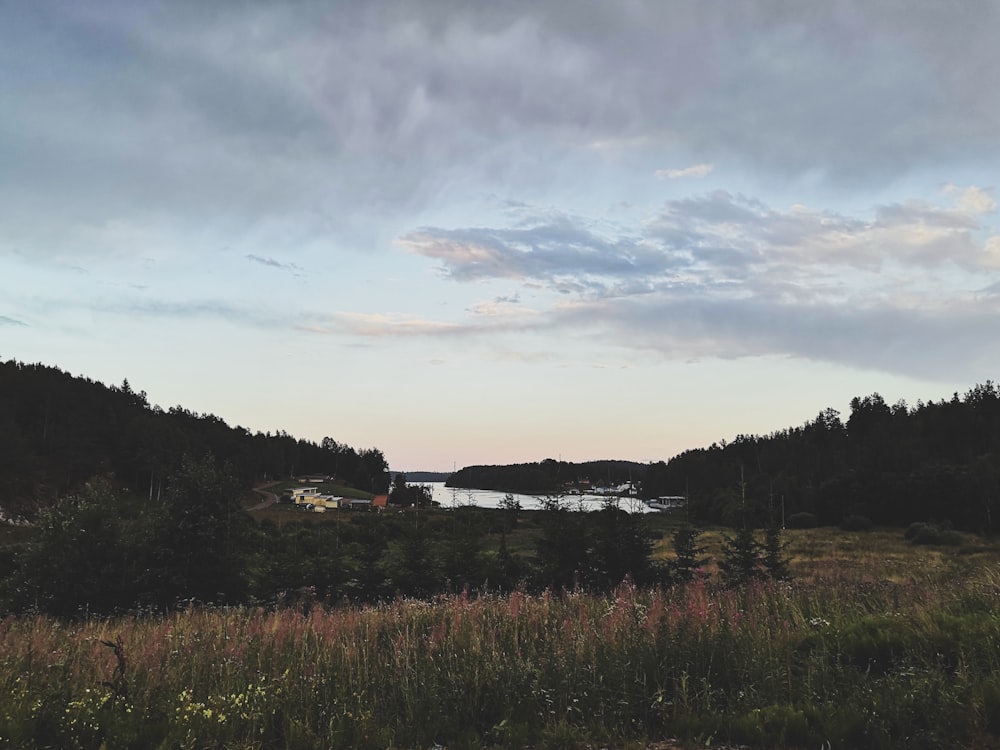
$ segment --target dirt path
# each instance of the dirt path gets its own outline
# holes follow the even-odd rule
[[[246,510],[253,511],[260,510],[270,506],[277,502],[277,494],[270,492],[265,489],[279,483],[275,481],[273,481],[253,488],[253,491],[263,497],[262,501],[256,505],[249,508]]]

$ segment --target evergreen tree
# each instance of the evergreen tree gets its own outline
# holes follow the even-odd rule
[[[574,588],[587,574],[589,539],[583,513],[571,511],[563,497],[551,496],[542,500],[542,508],[537,517],[542,532],[536,544],[537,557],[539,565],[538,582],[541,587],[548,587],[568,589]]]
[[[246,526],[250,521],[239,505],[239,486],[229,466],[218,466],[212,454],[199,458],[184,457],[179,469],[168,480],[162,512],[158,554],[159,592],[161,603],[171,605],[180,600],[193,599],[203,602],[227,602],[242,601],[247,584],[241,544]]]
[[[742,527],[733,537],[725,536],[723,546],[723,555],[719,563],[723,583],[730,586],[738,586],[765,577],[760,543],[756,540],[753,530],[748,527]]]
[[[702,532],[690,524],[685,523],[675,531],[672,537],[672,542],[675,553],[675,557],[669,568],[670,578],[677,583],[687,583],[702,575],[701,571],[708,561],[708,557],[702,557],[707,550],[706,546],[697,543]]]
[[[644,526],[642,514],[625,512],[618,507],[617,498],[608,498],[600,511],[588,515],[586,519],[591,527],[589,561],[590,582],[602,590],[613,590],[628,576],[634,583],[643,584],[650,580],[652,568],[649,558],[652,548],[652,542]]]
[[[765,530],[765,537],[763,547],[763,564],[766,575],[775,580],[788,580],[791,576],[788,568],[789,560],[784,554],[786,546],[782,538],[782,531],[779,527],[772,525]]]

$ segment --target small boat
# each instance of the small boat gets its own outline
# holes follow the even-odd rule
[[[648,507],[655,510],[667,511],[679,509],[685,507],[686,503],[686,497],[682,496],[662,496],[645,502]]]

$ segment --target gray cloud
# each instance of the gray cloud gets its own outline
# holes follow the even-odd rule
[[[0,315],[0,325],[26,326],[27,324],[20,320],[6,316]]]
[[[412,252],[439,261],[446,277],[460,281],[496,278],[531,280],[578,291],[654,288],[664,283],[744,281],[771,273],[786,281],[827,273],[871,273],[891,262],[917,269],[952,265],[973,272],[991,272],[998,267],[982,220],[996,209],[987,192],[968,187],[950,204],[933,205],[919,202],[874,207],[871,218],[854,217],[798,206],[786,211],[774,210],[758,200],[719,191],[704,196],[671,201],[643,226],[610,228],[610,232],[597,234],[586,219],[547,215],[546,222],[514,228],[422,229],[405,234],[399,242]]]
[[[991,304],[958,306],[954,309],[909,309],[882,304],[850,307],[829,304],[787,303],[761,297],[715,299],[696,293],[610,303],[600,302],[569,306],[554,313],[554,324],[575,330],[595,341],[610,342],[625,348],[654,350],[671,359],[738,358],[752,356],[791,356],[911,376],[946,378],[958,373],[978,373],[1000,356],[1000,344],[992,333],[1000,308],[995,299]]]
[[[964,3],[960,9],[931,2],[806,4],[707,1],[683,7],[649,0],[622,5],[589,5],[585,14],[573,2],[462,4],[450,2],[240,3],[140,5],[112,0],[70,5],[41,1],[4,5],[0,14],[0,77],[9,103],[0,129],[1,189],[9,238],[51,254],[101,253],[109,223],[138,223],[168,234],[207,224],[222,231],[262,232],[261,215],[292,225],[314,241],[372,235],[379,216],[425,207],[450,186],[473,177],[502,185],[553,181],[591,145],[618,143],[654,156],[679,147],[709,163],[741,163],[771,180],[810,174],[851,186],[862,180],[885,185],[901,174],[946,159],[973,167],[997,162],[996,122],[1000,121],[1000,54],[993,38],[1000,6],[986,0]],[[59,214],[58,225],[38,219]]]
[[[294,263],[284,263],[276,260],[270,257],[264,257],[253,254],[248,254],[244,257],[250,262],[281,270],[296,272],[304,270]]]
[[[688,260],[657,248],[652,248],[624,234],[610,238],[595,231],[583,220],[561,216],[549,218],[547,222],[519,228],[476,228],[453,230],[426,228],[405,234],[398,242],[410,251],[440,261],[445,276],[461,281],[491,278],[534,279],[581,290],[587,288],[606,289],[600,279],[607,277],[620,279],[645,278],[688,265]]]
[[[384,252],[393,237],[457,282],[515,281],[549,306],[529,311],[514,293],[466,308],[471,322],[442,324],[420,318],[279,318],[229,302],[154,301],[102,309],[161,317],[205,317],[373,337],[391,335],[461,336],[552,329],[687,357],[781,353],[901,371],[921,367],[921,336],[943,352],[937,362],[974,360],[988,352],[1000,263],[993,194],[985,188],[948,189],[938,202],[889,199],[853,213],[806,206],[780,207],[734,190],[678,198],[682,178],[751,174],[762,192],[787,189],[807,197],[878,194],[921,174],[995,174],[1000,162],[1000,47],[994,43],[1000,5],[988,0],[961,3],[786,3],[773,0],[589,4],[583,13],[578,1],[457,3],[450,0],[353,2],[149,4],[104,0],[75,4],[38,0],[0,5],[0,83],[5,105],[0,124],[0,203],[4,209],[0,254],[86,268],[98,278],[121,259],[195,257],[163,268],[201,268],[204,250],[231,241],[250,263],[292,272],[347,249]],[[560,210],[533,208],[540,195],[633,200],[599,181],[630,167],[670,199],[644,221],[621,226]],[[432,227],[458,198],[483,201],[489,190],[515,217],[502,226]]]
[[[422,230],[405,235],[403,242],[410,250],[440,262],[446,277],[459,281],[512,278],[542,286],[564,299],[528,320],[509,319],[509,325],[551,330],[630,348],[656,350],[668,358],[733,357],[785,355],[894,372],[935,376],[990,360],[1000,348],[991,332],[1000,313],[995,291],[998,281],[984,289],[983,279],[1000,275],[1000,242],[983,223],[997,208],[988,190],[946,187],[938,204],[913,201],[873,207],[866,218],[796,207],[779,212],[760,201],[720,191],[670,202],[644,225],[597,235],[585,220],[566,216],[512,229]],[[465,332],[485,332],[477,325],[470,325]]]

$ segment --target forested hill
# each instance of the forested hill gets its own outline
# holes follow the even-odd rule
[[[541,462],[510,465],[481,465],[465,467],[451,475],[447,482],[448,487],[472,488],[530,494],[545,494],[561,492],[573,488],[618,486],[630,481],[639,483],[643,478],[649,465],[627,461],[607,460],[579,463],[566,462],[547,459]]]
[[[825,409],[811,422],[765,436],[739,435],[735,440],[681,453],[667,462],[644,464],[620,461],[600,461],[578,464],[552,460],[512,465],[466,467],[451,475],[448,486],[539,494],[564,492],[568,487],[619,485],[629,481],[639,485],[642,498],[685,494],[692,519],[704,523],[765,525],[801,513],[811,513],[822,526],[850,522],[902,525],[918,521],[949,522],[963,529],[992,533],[1000,527],[1000,389],[990,380],[948,400],[889,405],[879,393],[853,399],[846,423],[835,409]]]
[[[1000,521],[1000,389],[989,381],[951,399],[908,406],[904,401],[890,405],[878,394],[853,399],[846,423],[835,409],[826,409],[805,425],[764,436],[738,436],[734,441],[687,452],[648,467],[642,492],[646,497],[688,494],[690,511],[696,520],[730,524],[741,523],[744,513],[757,525],[779,518],[783,508],[786,517],[802,512],[814,514],[821,525],[837,524],[853,516],[853,522],[899,525],[926,521],[949,522],[963,529],[994,533]]]
[[[133,390],[127,380],[119,386],[109,386],[64,372],[55,367],[10,361],[0,362],[0,506],[9,516],[30,513],[33,508],[73,489],[92,476],[114,477],[115,482],[139,492],[158,492],[163,479],[175,470],[185,455],[194,457],[213,454],[216,460],[230,464],[237,479],[245,486],[265,477],[286,477],[293,473],[320,473],[337,476],[345,482],[369,491],[386,492],[388,481],[387,464],[379,449],[356,450],[327,437],[320,444],[295,438],[285,433],[253,433],[242,427],[231,427],[215,415],[194,413],[179,406],[165,410],[149,404],[145,392]]]

